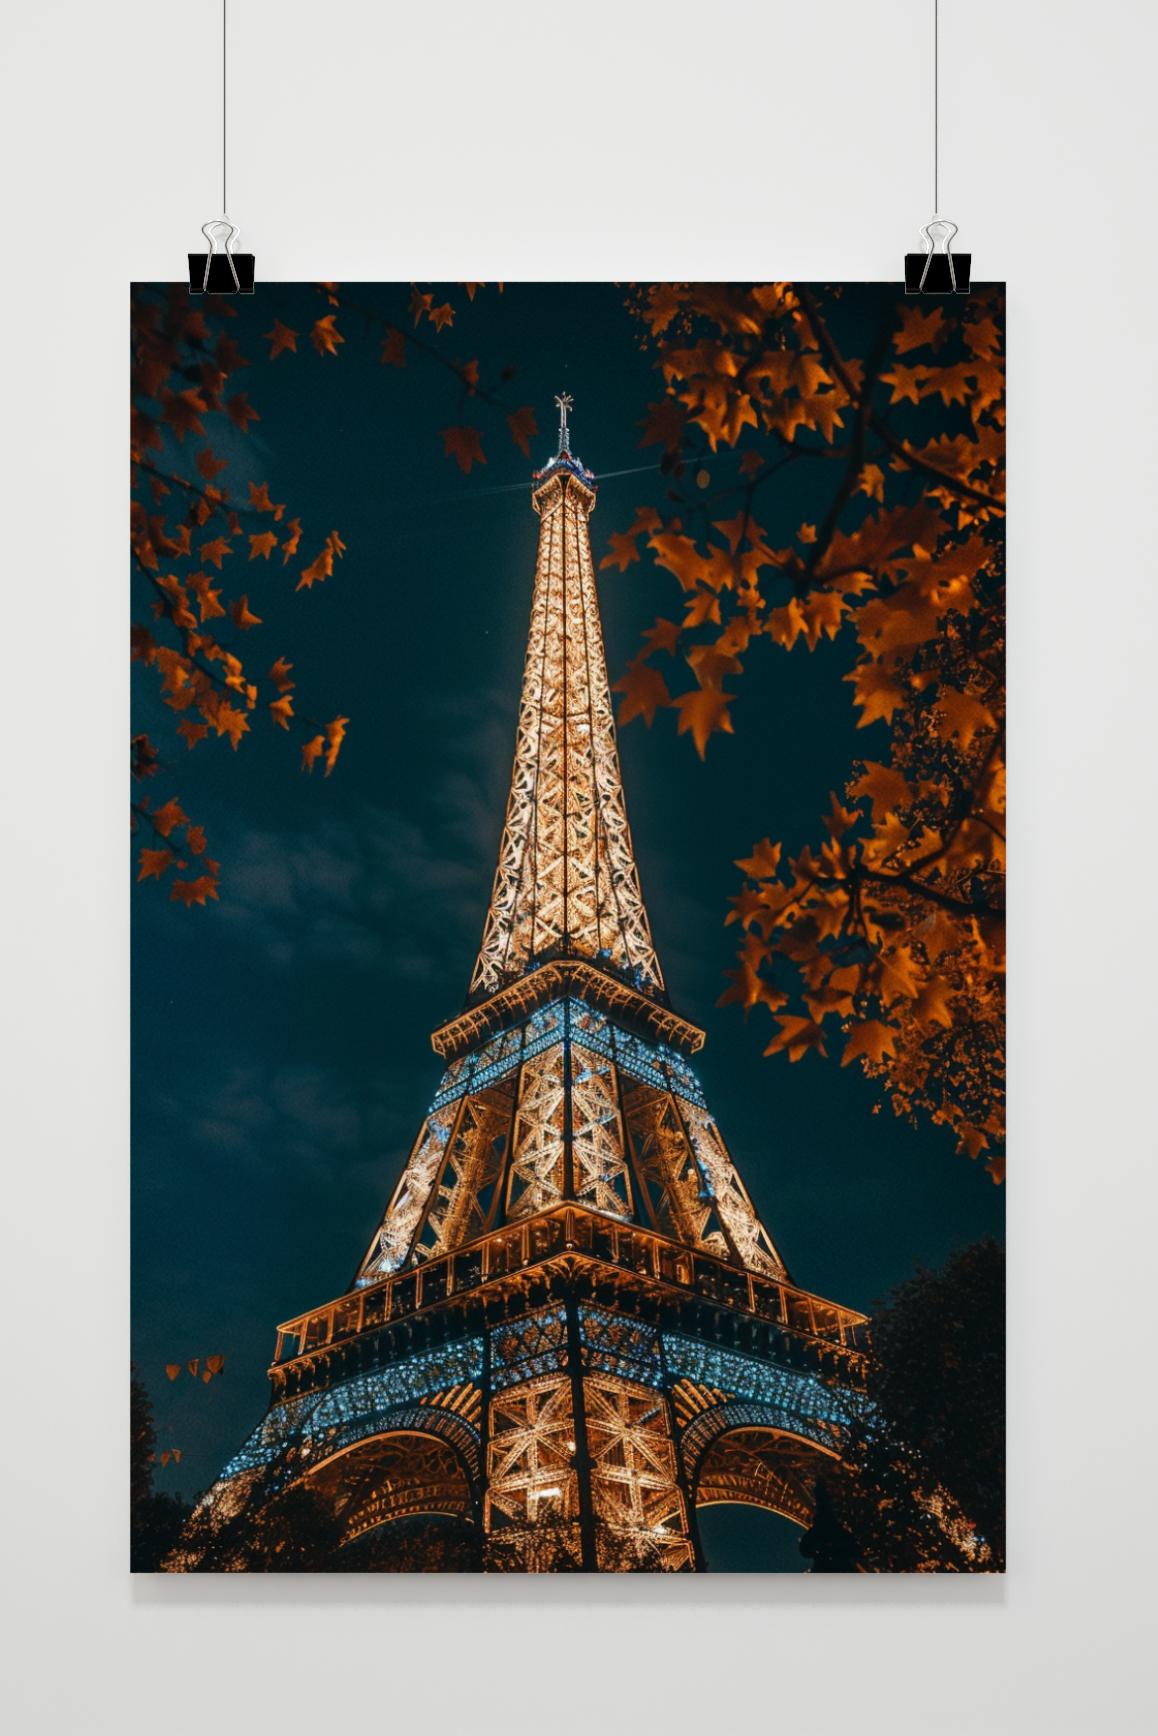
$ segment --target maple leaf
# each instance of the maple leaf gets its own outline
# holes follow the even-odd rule
[[[212,564],[220,571],[223,558],[232,553],[231,545],[225,537],[219,536],[200,546],[200,558]]]
[[[270,554],[278,547],[278,540],[275,532],[269,531],[249,534],[249,559],[263,558],[268,561]]]
[[[177,1363],[167,1363],[165,1366],[165,1373],[170,1381],[177,1379],[181,1372],[181,1365]]]
[[[220,601],[220,591],[213,588],[209,575],[199,572],[190,575],[188,583],[198,602],[201,623],[213,618],[223,618],[226,612]]]
[[[311,588],[314,583],[321,581],[332,575],[334,555],[328,541],[316,558],[302,572],[296,590]]]
[[[177,732],[186,742],[187,746],[190,750],[209,733],[209,724],[191,719],[184,719],[177,724]]]
[[[171,900],[182,902],[187,908],[194,905],[205,906],[209,898],[218,899],[218,882],[215,874],[205,873],[192,880],[174,880],[171,886]]]
[[[152,812],[152,825],[161,837],[168,839],[175,826],[187,823],[187,817],[176,798],[172,798],[161,807]]]
[[[326,743],[325,735],[319,733],[303,745],[302,752],[302,769],[308,772],[312,772],[314,765],[324,750]]]
[[[619,722],[623,726],[637,716],[643,716],[648,727],[652,726],[657,708],[671,704],[672,700],[663,676],[639,657],[629,664],[625,676],[615,684],[615,690],[624,693],[624,698],[619,711]]]
[[[387,328],[380,359],[382,364],[401,368],[406,366],[406,347],[404,333],[392,326]]]
[[[539,431],[533,408],[524,405],[507,415],[506,421],[512,440],[525,456],[530,457],[530,440],[537,435]]]
[[[752,880],[771,879],[777,874],[783,846],[778,842],[774,844],[766,837],[755,846],[751,857],[736,860],[736,865]]]
[[[882,373],[880,377],[883,382],[893,386],[891,401],[894,405],[909,398],[915,404],[919,404],[921,399],[921,384],[929,371],[924,367],[910,368],[898,362],[892,372]]]
[[[486,460],[482,447],[481,431],[471,426],[453,426],[442,431],[445,456],[455,458],[462,472],[469,473],[474,463],[485,464]]]
[[[652,406],[643,425],[644,432],[639,445],[663,444],[672,453],[678,448],[687,424],[688,413],[675,399],[664,399],[658,404]]]
[[[207,481],[212,482],[216,476],[228,467],[228,460],[217,459],[209,447],[203,447],[197,456],[196,463],[197,470]]]
[[[216,1353],[206,1357],[205,1366],[211,1375],[218,1375],[223,1372],[225,1364],[225,1359],[223,1355]]]
[[[329,776],[334,768],[349,722],[348,718],[338,717],[326,726],[325,776]]]
[[[268,483],[257,484],[251,481],[248,486],[248,504],[252,510],[272,513],[279,522],[285,510],[284,504],[274,503],[270,496]]]
[[[643,635],[643,642],[651,650],[662,650],[675,654],[682,632],[681,626],[677,623],[662,617],[657,617],[652,628],[648,629]]]
[[[275,722],[288,731],[293,713],[293,695],[287,692],[270,702],[269,708]]]
[[[894,768],[880,763],[866,760],[864,773],[860,779],[849,785],[847,794],[853,798],[868,798],[872,805],[874,821],[878,821],[891,809],[906,805],[911,801],[912,793],[903,774]]]
[[[302,532],[301,521],[297,518],[293,518],[288,521],[287,532],[282,544],[283,564],[287,564],[297,553]]]
[[[160,878],[168,867],[175,859],[173,851],[166,848],[157,849],[143,848],[140,853],[140,869],[137,877],[139,881],[152,877]]]
[[[708,621],[718,624],[722,621],[718,594],[708,589],[698,589],[689,601],[683,624],[683,629],[690,629],[702,625]]]
[[[271,342],[269,361],[275,360],[283,351],[296,352],[299,333],[275,318],[273,329],[262,335]]]
[[[241,736],[249,730],[249,723],[245,713],[228,702],[224,701],[217,706],[212,720],[218,736],[227,735],[234,750],[238,748]]]
[[[898,946],[880,960],[879,977],[880,994],[886,1005],[902,998],[917,998],[921,987],[917,974],[918,968],[911,949],[907,946]]]
[[[225,407],[229,418],[242,433],[246,432],[250,422],[260,420],[259,414],[249,403],[247,393],[238,393],[228,400]]]
[[[454,320],[454,309],[451,303],[447,302],[436,307],[432,307],[428,310],[427,317],[437,330],[441,331],[446,327],[452,325]]]
[[[610,551],[599,563],[601,571],[614,566],[621,572],[626,570],[627,566],[640,558],[635,537],[619,532],[612,532],[609,537]]]
[[[926,313],[919,303],[901,309],[901,321],[902,329],[895,342],[897,354],[904,354],[914,349],[937,341],[944,331],[944,315],[942,307],[935,307]]]
[[[283,657],[279,657],[271,667],[268,673],[268,680],[282,692],[294,686],[289,673],[294,666]]]
[[[337,356],[338,346],[346,341],[336,327],[336,314],[330,313],[318,319],[311,330],[310,339],[320,357],[329,354]]]
[[[857,480],[857,491],[865,493],[870,499],[874,499],[884,504],[885,473],[876,464],[868,463],[862,467]]]
[[[942,685],[938,690],[937,701],[943,718],[937,729],[943,741],[958,737],[964,750],[968,750],[979,730],[992,728],[994,721],[991,711],[974,696]]]
[[[865,1020],[853,1025],[841,1059],[841,1066],[847,1065],[859,1056],[866,1057],[878,1064],[886,1057],[896,1054],[897,1034],[892,1025],[876,1020]]]
[[[844,676],[843,680],[855,683],[855,703],[864,709],[856,727],[862,728],[877,720],[890,722],[895,711],[905,700],[906,695],[896,678],[879,663],[869,662],[858,666]]]
[[[711,734],[717,730],[732,734],[733,727],[728,705],[735,696],[722,691],[719,687],[708,685],[677,696],[673,702],[680,712],[676,733],[691,732],[700,758],[706,758],[706,745]]]
[[[766,1056],[778,1052],[787,1052],[790,1062],[797,1062],[813,1047],[822,1057],[827,1054],[822,1027],[811,1019],[793,1015],[777,1014],[776,1021],[781,1027],[779,1034],[769,1043],[764,1051]]]
[[[189,853],[198,856],[203,854],[206,848],[206,835],[203,827],[190,825],[186,829],[185,846]]]
[[[256,626],[261,624],[261,618],[252,613],[248,606],[248,595],[243,595],[230,605],[229,613],[234,626],[241,630],[249,630]]]
[[[160,399],[163,409],[163,418],[173,429],[178,441],[183,442],[188,433],[203,435],[205,430],[200,418],[209,408],[200,391],[190,388],[177,393],[166,390],[161,392]]]

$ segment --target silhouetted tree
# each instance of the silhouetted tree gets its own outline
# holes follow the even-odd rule
[[[156,1450],[156,1437],[151,1401],[142,1382],[132,1373],[130,1387],[130,1425],[131,1437],[130,1460],[130,1565],[133,1572],[158,1572],[164,1558],[176,1543],[190,1510],[188,1505],[180,1496],[156,1491],[153,1486],[153,1472]]]
[[[921,1271],[896,1289],[873,1322],[873,1348],[865,1393],[853,1420],[847,1475],[829,1480],[829,1490],[838,1520],[850,1532],[861,1566],[870,1571],[999,1571],[1005,1565],[1005,1266],[1003,1249],[989,1238],[955,1253],[941,1272]]]

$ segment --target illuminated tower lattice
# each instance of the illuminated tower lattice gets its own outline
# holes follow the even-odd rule
[[[596,479],[571,452],[565,396],[557,454],[532,480],[540,537],[511,786],[489,912],[464,1011],[432,1034],[446,1067],[390,1203],[346,1294],[279,1327],[269,1412],[204,1499],[201,1526],[276,1502],[305,1481],[339,1515],[343,1548],[355,1551],[392,1521],[435,1514],[470,1531],[476,1559],[492,1570],[702,1569],[695,1508],[721,1501],[751,1502],[807,1524],[818,1470],[840,1448],[841,1390],[856,1379],[862,1317],[796,1287],[745,1190],[690,1062],[704,1035],[670,1008],[643,901],[624,800],[588,532]]]

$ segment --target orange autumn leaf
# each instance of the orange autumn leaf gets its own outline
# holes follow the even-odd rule
[[[707,743],[712,733],[718,730],[730,734],[734,731],[728,704],[736,696],[723,692],[719,687],[708,685],[677,696],[673,702],[679,711],[677,734],[691,732],[700,758],[705,759]]]
[[[619,722],[624,725],[636,716],[643,716],[646,724],[652,726],[657,708],[672,705],[671,697],[662,674],[638,657],[630,664],[624,677],[615,684],[615,690],[625,695],[619,711]]]
[[[863,1056],[878,1064],[885,1056],[896,1054],[897,1035],[893,1027],[881,1021],[869,1019],[853,1025],[841,1058],[841,1065],[845,1066],[858,1057]]]
[[[322,356],[329,354],[336,356],[339,345],[346,341],[336,327],[336,314],[330,313],[318,319],[311,330],[310,339],[317,353]]]
[[[283,564],[287,564],[297,553],[302,531],[300,519],[294,517],[288,521],[287,532],[282,544]]]
[[[228,465],[226,460],[218,459],[209,448],[205,446],[197,455],[196,464],[197,470],[207,481],[212,482],[216,476],[226,469]]]
[[[332,575],[333,569],[333,553],[328,544],[302,572],[296,589],[311,588],[315,582],[319,582]]]
[[[302,769],[308,772],[312,772],[314,766],[326,747],[326,739],[324,735],[319,733],[303,745],[302,752]]]
[[[187,906],[205,906],[209,898],[218,899],[218,881],[214,874],[205,873],[190,881],[176,880],[171,885],[171,899]]]
[[[174,853],[166,848],[143,848],[140,853],[140,869],[137,877],[139,881],[152,877],[160,878],[168,867],[174,860]]]
[[[185,741],[187,746],[190,750],[209,733],[209,724],[191,719],[182,719],[177,726],[177,732]]]
[[[811,1019],[794,1015],[777,1014],[776,1021],[781,1028],[779,1033],[767,1046],[764,1052],[767,1056],[780,1051],[787,1052],[790,1062],[799,1061],[810,1049],[814,1049],[822,1056],[826,1055],[824,1034],[821,1026]]]
[[[621,532],[612,532],[609,537],[610,551],[599,563],[600,571],[614,566],[622,573],[633,562],[639,560],[639,552],[635,537]]]
[[[271,342],[269,361],[275,360],[283,351],[296,352],[299,333],[275,318],[272,330],[262,335]]]
[[[247,431],[249,423],[260,420],[259,413],[250,405],[247,394],[239,393],[228,400],[225,407],[230,420],[243,433]]]
[[[333,769],[346,733],[349,719],[344,717],[338,717],[326,726],[325,776],[329,776]]]
[[[284,504],[274,503],[270,496],[268,483],[256,484],[251,481],[248,486],[248,506],[255,511],[272,513],[279,522],[285,510]]]
[[[391,326],[387,330],[380,359],[382,364],[401,368],[406,365],[406,346],[404,334],[398,329]]]
[[[514,443],[525,456],[530,457],[530,440],[538,434],[538,426],[534,411],[530,406],[522,406],[507,415],[506,420],[509,432]]]
[[[202,855],[206,848],[206,836],[203,826],[188,825],[186,832],[185,846],[192,855]]]
[[[272,530],[259,533],[249,533],[249,561],[260,557],[268,561],[270,555],[278,545],[278,540],[276,535]]]
[[[284,729],[288,730],[290,726],[290,721],[293,716],[293,696],[289,693],[284,693],[269,703],[269,709],[275,722]]]
[[[474,463],[485,464],[486,460],[482,447],[481,431],[471,426],[453,426],[442,430],[445,456],[455,458],[462,473],[469,473]]]
[[[232,553],[231,545],[224,536],[219,536],[200,546],[200,558],[212,564],[220,571],[223,558]]]
[[[230,605],[230,617],[235,627],[241,630],[249,630],[261,624],[261,618],[256,616],[248,607],[248,595],[243,595]]]
[[[175,826],[187,823],[187,817],[176,798],[172,798],[161,807],[155,810],[152,815],[152,824],[160,836],[168,839]]]
[[[773,878],[778,871],[782,848],[779,842],[773,844],[770,838],[766,837],[755,846],[751,857],[736,860],[736,864],[749,878],[756,880]]]
[[[454,309],[450,303],[446,302],[437,307],[432,307],[428,312],[428,318],[438,331],[442,331],[446,327],[454,323]]]
[[[170,1381],[177,1379],[181,1372],[181,1365],[177,1363],[167,1363],[165,1366],[165,1373]]]

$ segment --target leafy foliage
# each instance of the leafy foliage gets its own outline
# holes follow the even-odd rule
[[[286,733],[317,730],[295,716],[295,685],[287,658],[279,656],[267,673],[253,673],[245,638],[263,622],[250,603],[251,590],[230,594],[234,561],[268,564],[276,550],[283,568],[300,559],[301,521],[271,499],[268,484],[249,484],[245,501],[234,500],[221,478],[229,463],[214,447],[261,419],[245,393],[233,390],[234,377],[248,363],[222,324],[235,313],[227,302],[198,308],[180,288],[161,292],[139,288],[132,298],[131,549],[139,596],[131,639],[133,660],[155,673],[164,702],[174,717],[174,737],[190,752],[205,742],[227,740],[235,752],[261,714]],[[168,881],[171,899],[190,907],[218,898],[219,864],[207,854],[205,830],[185,814],[174,796],[158,807],[143,793],[132,804],[133,828],[149,837],[139,853],[138,880]],[[317,554],[299,569],[298,590],[330,577],[346,544],[331,530]],[[138,783],[172,769],[168,753],[141,733],[133,739],[132,772]],[[271,353],[295,352],[297,334],[275,321]],[[347,718],[328,725],[327,773],[332,770]]]
[[[671,709],[703,758],[713,733],[731,733],[747,660],[769,644],[788,650],[839,638],[849,651],[848,679],[861,726],[883,732],[881,746],[860,763],[822,821],[824,835],[788,860],[768,838],[739,864],[746,878],[729,917],[744,936],[725,1001],[766,1009],[778,1027],[766,1049],[795,1061],[838,1038],[842,1060],[881,1080],[897,1113],[947,1126],[970,1157],[984,1153],[993,1179],[1003,1178],[1004,760],[1004,397],[1001,296],[983,288],[956,305],[903,300],[883,288],[863,357],[843,347],[841,291],[775,283],[751,288],[659,284],[635,293],[633,308],[656,355],[665,390],[644,423],[643,444],[661,446],[672,511],[641,510],[601,563],[624,571],[646,551],[681,587],[682,619],[658,619],[621,682],[621,722]],[[788,546],[773,546],[757,518],[766,504],[778,510],[800,466],[826,477],[827,508],[818,523],[802,522]],[[731,478],[701,499],[686,487],[711,488],[714,469]],[[693,686],[672,690],[681,661],[692,672]]]

